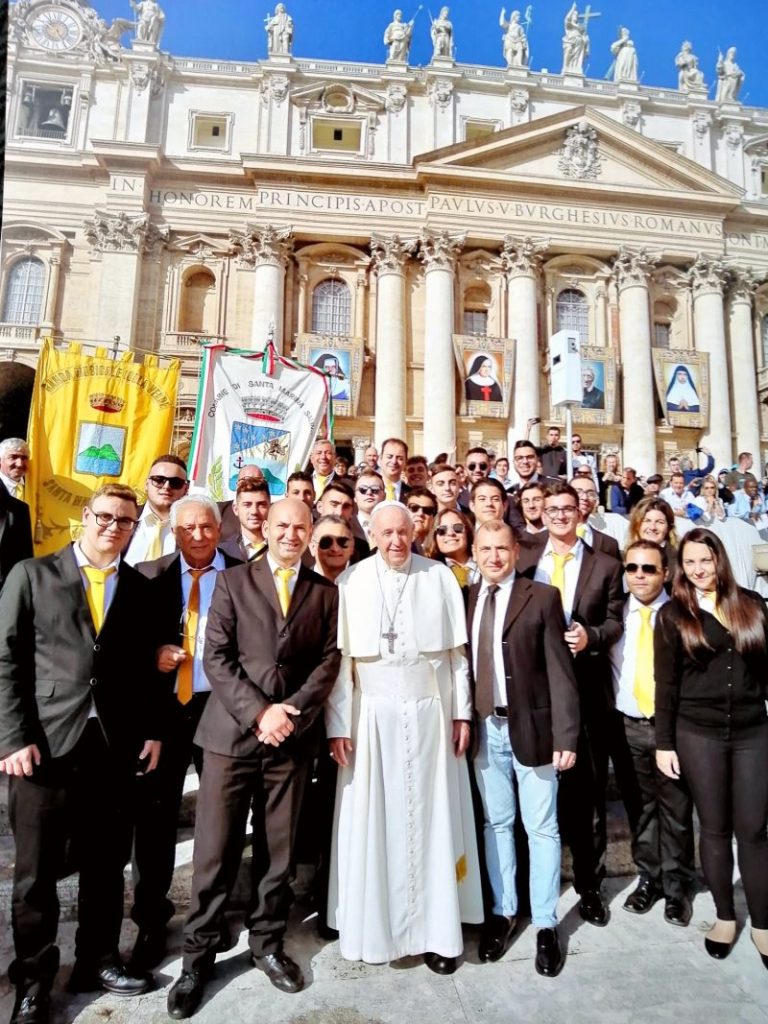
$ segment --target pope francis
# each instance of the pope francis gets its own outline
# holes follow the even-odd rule
[[[342,957],[376,964],[423,953],[426,965],[439,974],[452,974],[463,948],[461,923],[482,923],[483,913],[477,850],[465,753],[469,740],[472,705],[464,644],[467,638],[462,596],[453,574],[446,566],[411,553],[413,526],[407,509],[399,502],[382,502],[373,512],[370,525],[378,553],[348,569],[339,579],[339,644],[342,654],[341,672],[326,706],[326,727],[332,758],[339,764],[327,923],[339,929]]]

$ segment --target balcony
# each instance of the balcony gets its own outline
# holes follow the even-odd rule
[[[183,357],[202,356],[202,345],[214,343],[226,343],[226,336],[212,335],[201,332],[164,332],[161,345],[161,353]]]

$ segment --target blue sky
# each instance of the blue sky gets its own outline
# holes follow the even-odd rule
[[[619,24],[629,27],[637,49],[643,85],[676,87],[677,78],[673,60],[684,38],[691,40],[708,85],[714,84],[717,49],[737,46],[737,59],[746,76],[741,99],[748,105],[768,106],[768,58],[766,36],[768,5],[764,0],[743,0],[732,4],[710,0],[641,0],[593,0],[591,7],[602,15],[590,22],[591,53],[588,76],[603,79],[611,63],[610,44],[617,36]],[[265,15],[274,9],[274,1],[250,0],[160,0],[166,13],[166,27],[161,46],[175,55],[248,60],[266,57]],[[382,62],[386,54],[381,38],[397,0],[285,0],[295,23],[294,56]],[[455,0],[450,7],[458,61],[503,66],[498,22],[501,5],[497,0]],[[540,0],[533,4],[530,40],[533,70],[561,71],[563,19],[570,0]],[[410,62],[416,66],[430,62],[429,9],[436,17],[440,0],[429,0],[417,17]],[[131,16],[128,0],[92,0],[92,5],[106,18]],[[419,3],[412,0],[402,5],[407,20],[415,13]]]

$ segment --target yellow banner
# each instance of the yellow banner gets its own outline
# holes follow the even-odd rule
[[[97,349],[94,356],[84,355],[79,344],[73,343],[65,350],[56,350],[49,338],[43,344],[37,368],[29,431],[31,455],[25,499],[29,503],[34,527],[36,556],[51,553],[69,542],[82,517],[82,509],[95,489],[110,481],[142,489],[154,458],[170,450],[180,370],[178,359],[161,369],[156,356],[145,355],[143,365],[133,361],[130,352],[112,360],[105,349]]]

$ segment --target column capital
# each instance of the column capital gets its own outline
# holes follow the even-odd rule
[[[658,262],[660,257],[650,254],[646,248],[636,250],[622,246],[613,262],[613,270],[620,291],[633,287],[648,288],[648,275]]]
[[[262,227],[252,224],[246,224],[243,230],[230,230],[229,235],[230,244],[240,266],[256,267],[266,265],[276,266],[285,269],[293,249],[292,226],[279,227],[271,225]]]
[[[522,276],[536,277],[542,263],[544,253],[549,245],[549,239],[536,240],[530,237],[518,239],[511,235],[506,235],[503,240],[501,255],[501,260],[503,268],[509,279]]]
[[[720,258],[699,254],[691,268],[686,272],[686,276],[692,288],[694,300],[704,295],[715,294],[722,296],[729,278],[729,271],[724,261]]]
[[[419,241],[418,257],[424,262],[427,273],[437,269],[454,271],[456,260],[466,241],[466,233],[452,234],[447,231],[441,231],[434,234],[422,232]]]
[[[758,285],[754,275],[754,271],[750,269],[731,268],[728,281],[728,295],[732,304],[739,303],[743,303],[751,307],[752,299]]]
[[[96,253],[118,252],[152,254],[169,240],[170,228],[166,225],[156,225],[151,222],[147,213],[129,214],[124,211],[101,210],[97,209],[92,216],[84,221],[86,239]]]
[[[382,235],[373,233],[371,237],[371,257],[374,268],[378,276],[388,273],[402,274],[407,258],[414,253],[418,245],[418,238],[404,239],[397,234],[389,235]]]

